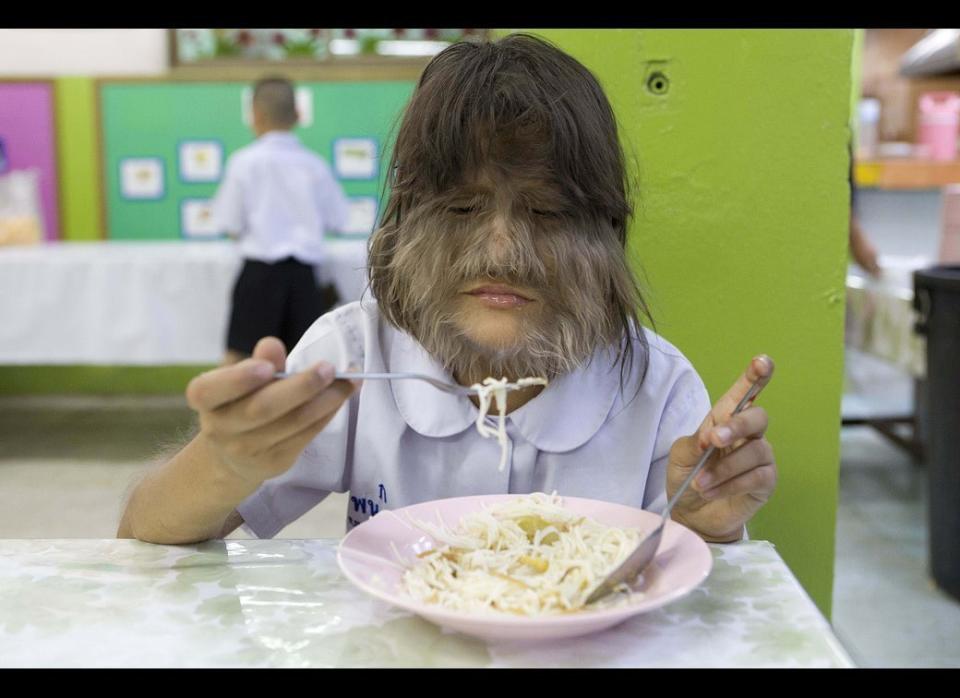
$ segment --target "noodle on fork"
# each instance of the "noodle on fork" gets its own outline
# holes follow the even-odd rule
[[[506,397],[508,390],[521,388],[533,385],[547,385],[548,381],[543,378],[529,377],[520,379],[515,383],[509,383],[506,378],[496,379],[488,377],[481,383],[472,384],[471,388],[477,390],[479,398],[479,413],[476,425],[478,431],[484,438],[496,436],[501,448],[501,457],[497,472],[502,472],[506,465],[508,447],[506,429]],[[484,423],[491,406],[491,401],[495,398],[499,415],[499,421],[497,429],[492,429]]]

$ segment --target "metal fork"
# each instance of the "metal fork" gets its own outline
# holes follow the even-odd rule
[[[411,379],[425,381],[440,390],[451,394],[463,396],[478,394],[477,389],[470,387],[458,385],[439,380],[423,374],[411,373],[365,373],[335,372],[335,379],[350,380],[354,379],[373,380]],[[274,378],[285,378],[292,374],[284,372],[276,372]],[[518,389],[511,384],[507,384],[508,389]]]
[[[644,538],[627,558],[599,584],[587,599],[585,604],[590,604],[609,594],[621,583],[632,581],[652,562],[661,542],[663,530],[673,507],[717,448],[711,445],[705,452],[692,472],[671,499],[663,513],[658,527]],[[755,397],[762,387],[758,382],[754,382],[747,393],[732,412],[731,416],[738,414]]]

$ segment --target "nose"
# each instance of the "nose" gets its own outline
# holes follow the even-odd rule
[[[507,263],[513,255],[513,246],[514,242],[509,221],[505,216],[499,215],[493,221],[489,242],[490,254],[492,260],[499,264]]]

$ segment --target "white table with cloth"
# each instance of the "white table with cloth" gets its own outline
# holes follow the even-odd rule
[[[925,338],[914,331],[917,314],[913,307],[913,272],[936,263],[923,256],[880,256],[882,270],[879,278],[873,278],[851,265],[847,278],[847,299],[844,386],[842,409],[843,425],[867,424],[917,457],[922,457],[923,426],[917,410],[918,396],[926,376],[926,351]],[[908,426],[909,436],[904,436],[902,429]]]
[[[925,257],[881,256],[880,261],[882,268],[880,278],[873,278],[851,265],[847,278],[847,301],[846,344],[884,360],[905,373],[917,378],[925,377],[925,340],[913,330],[917,315],[913,308],[913,273],[937,263]]]
[[[0,667],[701,667],[851,667],[852,661],[827,622],[770,543],[755,541],[710,546],[715,562],[706,581],[684,598],[593,635],[550,642],[487,642],[449,632],[357,590],[340,572],[336,562],[336,540],[218,540],[195,545],[161,546],[130,540],[0,540]]]
[[[238,249],[231,241],[191,241],[147,242],[104,241],[52,243],[28,246],[0,247],[0,364],[66,365],[73,364],[114,365],[140,365],[217,364],[224,352],[232,288],[242,262]],[[359,299],[366,285],[366,239],[327,238],[327,258],[317,270],[318,278],[335,283],[343,303]]]

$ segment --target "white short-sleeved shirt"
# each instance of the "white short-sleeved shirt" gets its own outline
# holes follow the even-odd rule
[[[621,392],[620,371],[606,352],[598,352],[587,366],[552,381],[539,395],[506,416],[509,447],[506,469],[499,473],[500,447],[496,439],[482,437],[474,426],[479,412],[469,399],[442,392],[419,380],[366,381],[285,474],[267,481],[237,508],[250,532],[261,538],[271,537],[333,492],[350,492],[346,518],[347,529],[382,511],[434,499],[468,495],[543,492],[598,499],[662,512],[666,504],[665,481],[668,452],[676,439],[694,433],[711,407],[705,386],[687,359],[672,344],[644,329],[650,346],[648,372],[637,395],[636,389],[640,360],[635,360],[632,374]],[[370,372],[417,372],[447,380],[453,380],[416,340],[382,320],[375,301],[367,299],[338,308],[317,320],[288,357],[287,371],[300,371],[323,359],[342,370],[352,366]],[[635,355],[643,356],[638,342]]]
[[[319,264],[324,258],[324,232],[343,229],[347,225],[348,203],[343,191],[325,160],[302,145],[295,134],[284,131],[271,131],[263,135],[253,143],[235,152],[228,160],[224,178],[213,201],[213,215],[218,228],[239,237],[241,253],[246,258],[270,263],[293,256],[305,264]]]

